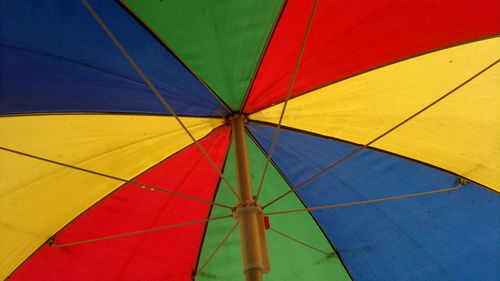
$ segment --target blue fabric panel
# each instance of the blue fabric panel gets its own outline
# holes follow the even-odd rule
[[[0,114],[38,112],[121,112],[169,114],[135,70],[80,1],[49,0],[39,1],[26,1],[2,1],[0,8]],[[178,114],[195,115],[225,115],[225,110],[221,104],[174,56],[146,31],[139,23],[114,1],[89,1],[98,14]]]
[[[314,211],[316,217],[339,252],[355,280],[396,280],[400,281],[431,280],[500,280],[500,248],[498,243],[500,236],[500,200],[497,194],[472,184],[468,184],[458,190],[447,192],[382,202]],[[364,150],[296,191],[308,207],[363,201],[448,188],[458,185],[454,177],[428,167],[406,160],[370,150]],[[273,159],[293,185],[297,185],[349,153],[354,147],[338,142],[282,130],[277,141]],[[274,128],[250,124],[249,129],[262,147],[268,150],[272,141]]]

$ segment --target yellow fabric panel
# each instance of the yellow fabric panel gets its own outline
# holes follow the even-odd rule
[[[500,80],[500,65],[496,64],[493,68],[482,74],[455,93],[380,140],[374,143],[375,147],[390,151],[429,163],[436,166],[455,172],[465,177],[500,191]]]
[[[361,144],[367,143],[453,89],[497,60],[500,47],[500,38],[497,37],[446,49],[407,60],[362,74],[317,90],[290,100],[286,109],[283,125],[296,128]],[[458,100],[452,109],[442,105],[442,110],[453,110],[454,112],[440,112],[428,117],[436,119],[413,129],[414,119],[404,126],[405,130],[400,129],[390,134],[399,136],[399,141],[390,145],[385,142],[376,142],[374,146],[435,165],[473,179],[482,184],[500,190],[500,183],[497,176],[500,170],[498,161],[489,161],[491,155],[498,155],[500,138],[496,137],[499,130],[498,121],[498,99],[500,92],[498,88],[498,80],[483,78],[453,94],[453,96],[460,96],[475,85],[480,90],[468,99]],[[279,104],[251,115],[249,119],[277,123],[282,109],[282,104]],[[450,97],[441,102],[447,104],[454,99]]]
[[[28,153],[84,168],[123,178],[130,179],[192,142],[173,117],[161,116],[106,115],[48,115],[42,116],[8,117],[0,118],[0,146]],[[117,181],[0,150],[0,279],[4,279],[26,258],[57,231],[90,206],[123,183]],[[181,118],[196,138],[201,138],[213,129],[223,123],[223,119],[201,118]]]

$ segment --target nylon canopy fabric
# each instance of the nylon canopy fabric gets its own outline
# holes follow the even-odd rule
[[[469,183],[459,190],[405,199],[323,210],[311,211],[336,246],[340,255],[348,266],[354,280],[497,280],[499,275],[498,258],[499,247],[498,238],[500,203],[496,194]],[[348,161],[297,190],[305,205],[311,207],[353,202],[431,191],[456,186],[456,178],[427,167],[371,150],[365,150],[354,157],[353,161]],[[280,134],[273,159],[289,181],[295,186],[355,149],[352,145],[284,130]],[[264,149],[269,150],[274,132],[273,128],[251,124],[248,128]]]
[[[262,52],[282,6],[282,0],[273,1],[261,0],[219,1],[203,0],[167,1],[163,2],[127,0],[120,0],[136,15],[164,42],[174,50],[187,65],[197,73],[231,109],[236,110],[240,108]]]
[[[50,0],[41,2],[31,1],[6,1],[0,7],[1,30],[0,39],[0,72],[0,114],[40,112],[124,112],[170,114],[151,92],[148,87],[91,15],[79,1],[66,1]],[[204,116],[209,115],[223,115],[227,112],[218,100],[172,55],[114,1],[89,1],[161,93],[169,102],[177,114]]]
[[[45,116],[24,116],[0,118],[0,146],[32,154],[93,171],[127,179],[131,178],[159,162],[192,142],[172,117],[101,115],[49,115]],[[104,196],[123,184],[119,181],[29,158],[1,150],[0,162],[2,183],[0,191],[0,220],[3,224],[0,228],[0,260],[3,264],[0,278],[4,278],[9,274],[26,258],[63,226]],[[200,138],[222,123],[220,119],[182,118],[184,122],[196,138]]]
[[[201,223],[188,226],[86,244],[77,245],[68,251],[67,248],[56,248],[46,245],[8,280],[36,280],[41,271],[48,280],[62,280],[70,276],[72,280],[144,280],[143,268],[148,267],[147,280],[164,280],[170,278],[177,280],[191,280],[192,269],[195,265],[203,232],[205,226]],[[55,239],[56,244],[85,240],[91,237],[100,237],[197,220],[205,219],[211,205],[128,184],[124,186],[65,228]],[[194,196],[211,201],[214,195],[218,181],[218,175],[195,145],[191,145],[136,178],[136,182],[142,183]],[[200,143],[221,169],[227,152],[230,130],[226,127],[204,138]],[[48,272],[43,269],[54,268]]]
[[[500,47],[500,38],[493,38],[463,45],[428,54],[375,70],[317,90],[289,101],[286,109],[287,113],[283,121],[284,125],[360,144],[366,144],[464,82],[496,61]],[[500,190],[500,161],[498,148],[500,144],[500,110],[500,87],[498,82],[499,66],[494,66],[435,106],[375,143],[372,146],[440,167],[494,189]],[[251,115],[251,119],[268,122],[278,122],[283,105],[279,104]]]
[[[417,281],[422,280],[495,281],[499,279],[500,179],[500,56],[500,2],[492,0],[352,1],[298,0],[278,1],[180,0],[158,1],[116,0],[45,1],[5,1],[0,4],[0,279],[21,281],[84,280],[245,280],[241,233],[235,220],[242,209],[236,192],[246,184],[235,179],[244,172],[241,151],[246,142],[253,197],[270,221],[266,236],[272,268],[263,280]],[[195,144],[186,130],[199,142]]]
[[[498,19],[500,12],[500,2],[493,0],[484,0],[479,4],[473,0],[444,0],[436,2],[432,0],[414,1],[393,0],[361,1],[342,0],[340,1],[318,1],[318,5],[313,17],[312,25],[294,84],[291,96],[302,94],[354,75],[420,54],[441,49],[449,46],[500,34],[500,23]],[[292,0],[288,1],[265,54],[243,112],[251,113],[285,99],[305,31],[314,1]]]
[[[265,278],[269,280],[333,280],[346,281],[351,280],[346,270],[327,239],[311,214],[306,213],[270,217],[270,226],[274,229],[284,232],[300,240],[333,255],[329,256],[306,247],[268,230],[267,235],[270,259],[272,260],[272,270]],[[238,233],[233,233],[223,247],[195,280],[242,280],[242,268],[240,260],[233,258],[241,256]],[[234,221],[213,221],[208,227],[203,249],[200,258],[201,262],[205,261],[223,237],[234,224]],[[264,183],[266,187],[260,195],[262,203],[268,201],[288,190],[289,186],[278,171],[271,167]],[[265,163],[265,156],[253,140],[247,137],[247,145],[249,161],[251,166],[251,179],[254,187],[258,186]],[[295,195],[289,197],[270,207],[270,211],[277,210],[303,208],[304,206],[299,198]],[[233,204],[234,198],[226,184],[222,182],[215,202],[225,204]],[[233,154],[229,154],[226,163],[224,174],[232,184],[236,184],[236,174]],[[227,210],[223,208],[214,206],[211,217],[227,215]]]

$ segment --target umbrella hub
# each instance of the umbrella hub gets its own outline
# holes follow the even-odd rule
[[[228,115],[224,116],[224,118],[228,124],[232,124],[233,120],[238,119],[240,119],[243,124],[245,124],[248,122],[248,118],[247,114],[240,112],[234,112]]]

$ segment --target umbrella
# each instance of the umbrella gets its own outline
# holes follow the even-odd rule
[[[499,280],[500,103],[498,53],[500,46],[500,3],[492,0],[394,1],[273,1],[261,0],[221,1],[208,0],[158,1],[48,1],[3,1],[1,6],[0,67],[0,279],[17,280],[258,280],[482,280]]]

